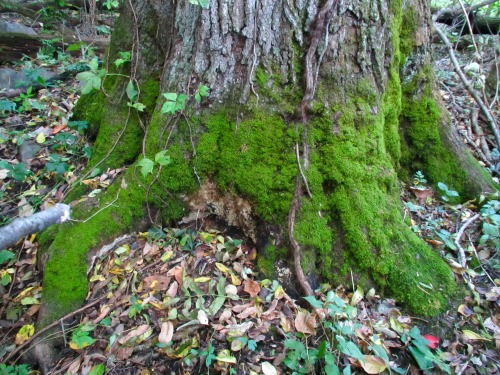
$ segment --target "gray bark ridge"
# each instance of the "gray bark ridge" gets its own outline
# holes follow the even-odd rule
[[[16,243],[21,238],[32,233],[38,232],[43,230],[49,226],[55,224],[60,224],[70,219],[70,206],[65,204],[56,204],[56,205],[48,209],[25,218],[18,218],[8,225],[0,228],[0,250],[12,245]]]

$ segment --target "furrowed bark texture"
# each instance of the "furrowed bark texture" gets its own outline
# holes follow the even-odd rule
[[[114,76],[105,79],[104,92],[81,97],[75,116],[87,119],[97,135],[91,167],[107,168],[131,164],[122,182],[112,185],[99,204],[108,207],[83,225],[68,226],[56,234],[47,232],[42,241],[48,246],[44,288],[44,309],[38,324],[43,326],[84,300],[84,276],[73,285],[60,285],[62,259],[71,256],[75,265],[84,260],[88,249],[134,228],[135,221],[144,216],[161,218],[166,223],[195,221],[198,226],[203,219],[213,214],[240,228],[260,246],[259,269],[271,276],[279,259],[301,264],[313,289],[318,281],[345,282],[352,274],[356,283],[365,287],[375,285],[379,291],[393,296],[418,313],[435,314],[443,309],[456,288],[447,265],[411,231],[403,219],[398,178],[407,178],[418,169],[435,182],[441,181],[466,195],[491,186],[487,179],[472,182],[468,175],[480,167],[471,162],[468,171],[462,170],[452,150],[442,142],[450,128],[440,129],[441,113],[433,97],[433,82],[429,51],[430,27],[427,1],[420,0],[404,7],[402,1],[319,1],[213,0],[205,10],[186,1],[159,1],[131,0],[126,3],[114,32],[108,62],[110,71],[131,75],[139,84],[139,101],[147,105],[146,113],[138,113],[126,106],[126,78]],[[151,177],[143,178],[133,164],[143,154],[152,159],[159,150],[167,150],[173,162]],[[190,95],[186,110],[172,117],[161,113],[165,92],[186,93]],[[116,70],[113,63],[119,51],[133,51],[132,63]],[[192,97],[200,84],[210,87],[210,96],[198,105]],[[88,206],[74,209],[75,218],[88,218]],[[286,251],[292,247],[301,253]]]

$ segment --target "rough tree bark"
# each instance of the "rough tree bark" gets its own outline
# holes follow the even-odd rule
[[[86,294],[86,252],[125,231],[137,230],[139,218],[169,224],[194,220],[198,226],[205,216],[216,215],[239,227],[259,245],[259,266],[262,272],[272,273],[274,263],[285,253],[301,284],[300,294],[310,294],[320,280],[336,284],[352,278],[357,285],[376,285],[378,291],[394,297],[419,314],[436,314],[444,308],[457,289],[447,265],[409,229],[399,197],[399,181],[407,179],[419,169],[433,182],[443,181],[466,197],[492,188],[490,180],[458,141],[449,121],[445,121],[433,96],[433,80],[429,46],[430,36],[430,12],[427,0],[408,2],[397,0],[296,0],[211,0],[207,10],[186,1],[158,0],[127,0],[114,30],[107,65],[109,71],[129,75],[139,84],[139,101],[147,106],[143,114],[128,107],[125,89],[129,79],[111,75],[104,80],[104,91],[81,97],[75,116],[89,121],[97,137],[89,169],[130,165],[122,180],[112,185],[96,205],[88,202],[75,206],[72,217],[84,219],[101,210],[86,223],[68,224],[45,233],[41,238],[42,262],[45,267],[43,304],[38,323],[42,327],[82,304]],[[210,96],[199,105],[191,98],[185,111],[172,117],[161,113],[165,92],[193,94],[200,83],[210,87]],[[159,150],[168,150],[172,163],[144,179],[134,164],[145,155],[151,159]],[[115,69],[113,62],[121,51],[133,51],[131,64]],[[84,189],[76,188],[67,199],[74,200]]]

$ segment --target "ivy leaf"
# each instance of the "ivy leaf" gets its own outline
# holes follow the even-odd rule
[[[8,99],[3,99],[1,100],[0,101],[0,111],[14,111],[16,107],[16,103]]]
[[[317,308],[323,308],[323,303],[315,298],[314,296],[308,296],[303,298],[310,304],[311,304],[312,307]]]
[[[89,375],[100,375],[104,374],[105,370],[105,366],[102,362],[101,364],[96,365],[92,367],[92,368],[88,374]]]
[[[93,89],[100,89],[101,83],[101,77],[100,77],[96,74],[92,72],[84,72],[77,74],[76,79],[80,82],[82,94],[86,94],[90,93]]]
[[[177,100],[177,96],[179,96],[175,93],[164,93],[163,96],[168,100],[166,101],[171,101],[175,102]]]
[[[134,108],[139,111],[142,112],[145,110],[146,106],[142,103],[138,102],[134,103],[129,102],[126,104],[130,107]]]
[[[255,351],[257,347],[257,342],[255,340],[249,339],[251,340],[248,340],[247,346],[249,350],[254,351]]]
[[[176,101],[176,110],[184,110],[188,97],[186,94],[179,94]]]
[[[26,163],[22,162],[17,164],[12,168],[11,174],[12,172],[12,177],[17,181],[23,181],[27,176],[31,174],[30,170],[26,168]]]
[[[73,334],[69,345],[71,349],[82,349],[93,344],[95,341],[93,338],[89,336],[88,332],[85,332],[80,330],[76,330]]]
[[[162,113],[166,113],[175,114],[176,110],[176,103],[171,101],[168,101],[164,103],[161,110]]]
[[[151,160],[147,158],[144,158],[137,163],[138,166],[141,167],[141,175],[142,173],[143,177],[146,177],[147,174],[152,173],[154,165],[154,162]]]
[[[5,263],[14,258],[15,256],[15,254],[11,252],[6,250],[2,250],[1,252],[0,250],[0,265]]]
[[[209,87],[201,84],[199,84],[198,88],[198,92],[200,95],[200,96],[204,97],[208,96],[208,93]]]
[[[356,345],[351,341],[346,341],[343,336],[337,335],[336,336],[338,343],[338,348],[341,352],[358,360],[363,363],[365,360],[364,356]]]
[[[159,152],[155,155],[155,162],[163,166],[167,165],[171,163],[171,159],[170,156],[166,155],[167,151],[168,150],[164,150]]]
[[[93,73],[96,74],[97,74],[98,70],[98,61],[96,56],[95,58],[90,61],[88,65]]]
[[[132,101],[137,97],[138,92],[135,88],[135,86],[132,80],[129,80],[129,81],[126,88],[127,97]]]

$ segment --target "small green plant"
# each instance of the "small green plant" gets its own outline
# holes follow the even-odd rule
[[[426,187],[427,181],[421,171],[417,171],[414,173],[413,180],[413,186],[418,188],[422,188]]]
[[[32,110],[33,109],[42,110],[46,107],[45,106],[37,101],[38,100],[32,99],[34,96],[32,85],[27,89],[26,93],[21,93],[18,98],[14,99],[15,102],[21,103],[18,109],[17,110],[18,113],[28,112]]]
[[[186,104],[189,98],[188,94],[180,93],[182,94],[172,93],[164,93],[163,95],[167,101],[163,105],[161,111],[163,113],[174,114],[179,111],[183,111],[186,107]],[[197,103],[201,102],[202,97],[207,97],[208,95],[209,87],[199,84],[197,90],[194,95],[194,97]]]
[[[103,35],[109,35],[111,34],[111,30],[109,26],[105,25],[97,25],[96,28],[97,33]],[[118,3],[115,1],[113,1],[114,4],[114,2]]]
[[[435,365],[448,374],[452,374],[449,365],[445,363],[442,357],[442,353],[438,348],[434,354],[429,347],[430,343],[426,338],[421,335],[419,330],[417,327],[413,327],[406,335],[406,333],[401,336],[401,340],[406,343],[411,342],[408,348],[421,370],[431,370]]]
[[[167,101],[163,105],[161,111],[163,113],[175,114],[178,111],[184,111],[188,97],[189,96],[185,94],[169,93],[164,93],[163,95]]]
[[[132,296],[131,299],[132,304],[129,309],[128,313],[128,317],[131,318],[135,317],[138,313],[139,313],[145,308],[149,307],[148,303],[143,305],[135,296]]]
[[[1,250],[0,253],[0,265],[4,265],[2,264],[7,263],[11,260],[15,258],[15,254],[9,251],[5,250]]]
[[[45,167],[48,173],[49,172],[54,172],[60,175],[62,175],[69,169],[69,165],[66,162],[67,158],[63,158],[57,154],[52,154],[49,156],[49,160]]]
[[[192,4],[201,6],[203,8],[208,8],[209,4],[209,1],[207,0],[190,0],[188,1]]]
[[[12,165],[5,160],[0,160],[0,171],[4,170],[6,177],[12,178],[17,181],[21,181],[25,180],[28,176],[32,174],[29,168],[27,168],[26,163],[22,162]]]
[[[443,195],[441,197],[442,200],[446,202],[449,202],[451,199],[459,197],[459,196],[458,192],[449,189],[446,184],[445,184],[441,182],[438,183],[438,187],[443,193]]]
[[[11,112],[15,111],[16,107],[16,106],[15,102],[8,99],[1,99],[0,102],[0,113]]]
[[[152,172],[155,166],[156,165],[163,166],[167,165],[171,163],[171,159],[170,156],[166,155],[167,151],[168,150],[164,150],[159,152],[155,155],[155,159],[154,161],[148,158],[144,158],[140,160],[137,164],[141,169],[141,174],[145,177]]]
[[[16,365],[10,366],[6,364],[0,364],[0,375],[28,375],[29,373],[29,368],[27,364]]]
[[[119,58],[115,60],[115,63],[116,67],[119,67],[125,64],[126,63],[131,61],[131,53],[127,51],[122,51],[118,52],[119,56],[120,56]]]
[[[106,69],[99,69],[99,64],[96,56],[88,64],[90,71],[83,72],[76,74],[76,79],[80,82],[81,90],[82,94],[87,94],[94,90],[100,90],[102,81],[102,79],[107,73]]]
[[[104,0],[103,3],[104,6],[109,10],[115,9],[119,7],[120,4],[118,0]]]
[[[78,133],[83,134],[84,132],[88,127],[88,122],[84,120],[82,121],[69,121],[68,123],[68,127],[71,129],[78,131]]]
[[[485,204],[481,207],[480,212],[483,219],[482,230],[482,235],[480,239],[480,244],[483,245],[489,242],[494,246],[496,250],[500,250],[500,200],[490,200]]]
[[[96,325],[89,323],[79,325],[74,331],[73,331],[69,345],[72,349],[82,349],[91,345],[96,341],[90,336],[91,332],[95,329]]]

